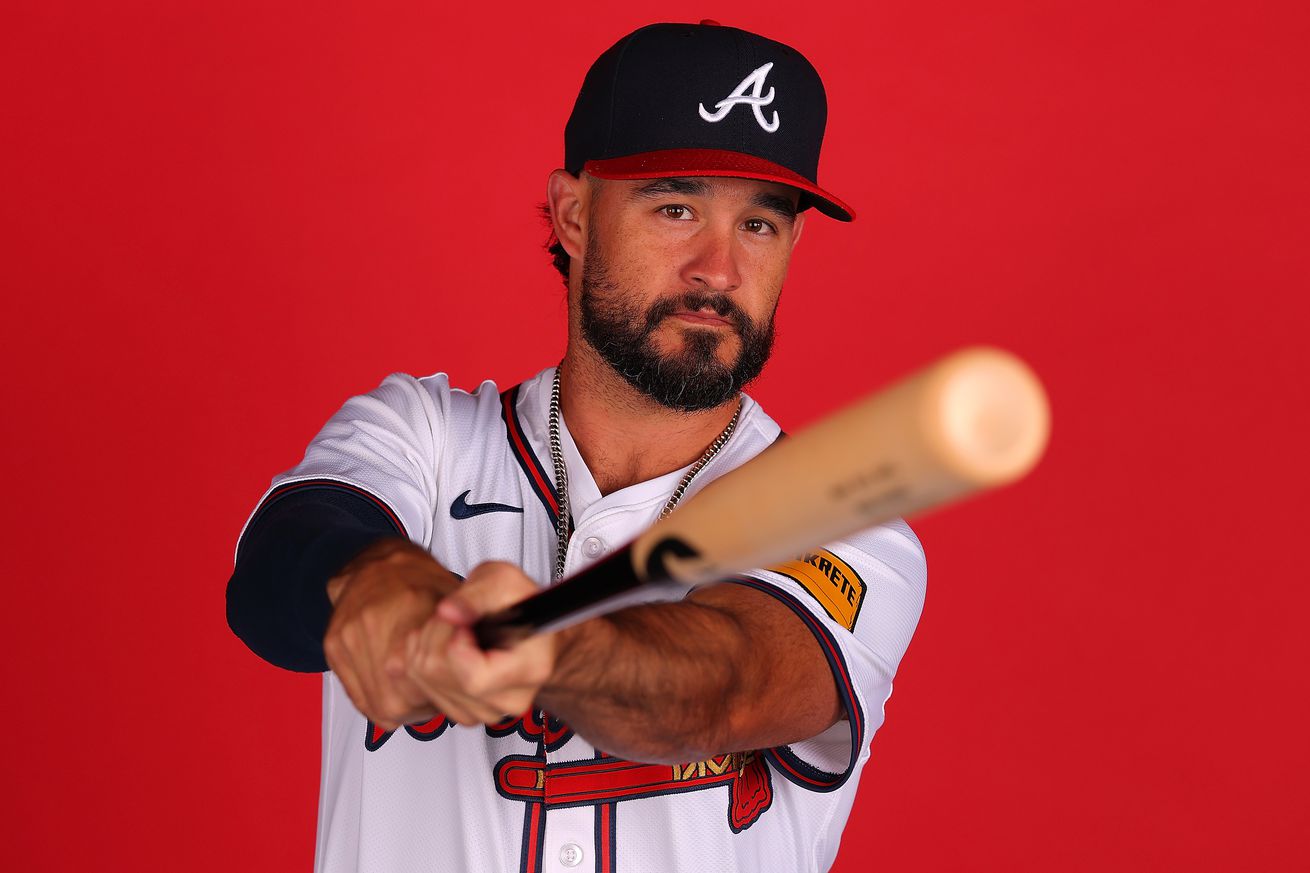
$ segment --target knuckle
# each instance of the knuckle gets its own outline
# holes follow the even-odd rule
[[[356,648],[361,640],[362,632],[358,622],[347,622],[337,628],[333,636],[338,647],[343,650]]]
[[[418,589],[406,586],[396,594],[396,604],[399,609],[407,613],[411,613],[426,610],[429,597]]]
[[[352,627],[358,627],[365,631],[370,632],[376,631],[381,625],[384,619],[383,610],[376,605],[370,605],[361,609],[358,618],[358,622]]]
[[[518,568],[514,565],[504,561],[493,560],[484,562],[475,567],[466,580],[465,584],[466,588],[470,583],[479,584],[485,584],[519,573]]]

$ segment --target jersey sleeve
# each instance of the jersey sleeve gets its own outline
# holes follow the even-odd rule
[[[818,736],[766,752],[769,759],[786,778],[811,791],[833,791],[845,783],[866,761],[872,736],[884,721],[884,706],[891,693],[893,679],[922,612],[926,585],[926,563],[921,543],[907,524],[900,520],[865,531],[769,569],[753,571],[732,580],[772,595],[793,610],[815,636],[827,660],[847,717]]]
[[[237,545],[234,571],[227,588],[228,625],[258,656],[287,669],[311,671],[327,670],[321,643],[331,612],[325,583],[363,549],[380,538],[400,535],[426,547],[431,537],[436,470],[444,441],[444,423],[451,393],[445,375],[419,380],[403,375],[390,375],[375,391],[349,399],[312,440],[301,463],[274,478],[243,529]]]
[[[260,504],[287,487],[307,483],[335,483],[373,497],[389,511],[405,536],[425,547],[431,540],[437,469],[444,443],[444,424],[450,401],[450,387],[445,373],[419,379],[403,374],[392,374],[371,392],[350,398],[311,441],[300,464],[276,477]]]

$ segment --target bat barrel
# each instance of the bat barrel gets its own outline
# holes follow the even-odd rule
[[[1049,435],[1049,412],[1044,391],[1030,369],[1011,353],[981,347],[962,350],[891,386],[862,399],[774,445],[747,464],[718,478],[673,514],[634,542],[634,558],[639,567],[649,563],[651,554],[672,540],[695,557],[664,556],[670,577],[693,586],[750,568],[770,566],[819,545],[888,521],[947,504],[975,492],[1015,480],[1032,468],[1040,457]]]
[[[721,476],[626,547],[579,574],[483,622],[475,629],[484,645],[502,645],[533,632],[554,630],[631,603],[653,600],[650,583],[667,583],[666,596],[680,596],[693,586],[714,582],[747,569],[771,566],[824,543],[1018,479],[1038,463],[1049,437],[1050,419],[1045,392],[1032,371],[1015,356],[997,349],[978,347],[957,352],[894,385],[862,399],[766,450],[750,462]]]
[[[971,348],[949,356],[925,372],[918,418],[926,446],[933,452],[944,473],[959,479],[962,488],[985,488],[1005,484],[1023,476],[1039,461],[1049,437],[1050,417],[1045,391],[1031,369],[1014,355],[994,348]]]

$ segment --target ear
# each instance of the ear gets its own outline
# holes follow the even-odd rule
[[[561,168],[552,172],[548,180],[547,200],[555,235],[571,258],[576,260],[581,258],[585,248],[586,229],[585,220],[590,188],[583,179],[574,176]]]
[[[793,223],[791,245],[791,251],[793,251],[801,238],[807,213],[801,212],[796,215]]]

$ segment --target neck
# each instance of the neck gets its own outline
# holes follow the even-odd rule
[[[632,387],[589,347],[572,343],[561,366],[561,413],[579,451],[602,495],[672,472],[698,460],[729,423],[739,403],[737,398],[712,409],[693,412],[671,411]]]

